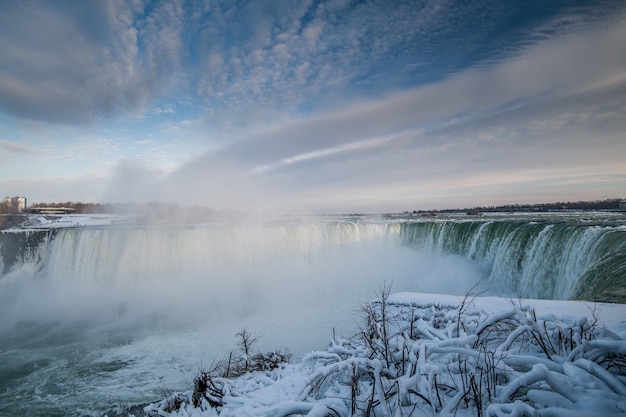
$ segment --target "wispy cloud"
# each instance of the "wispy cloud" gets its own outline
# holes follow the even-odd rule
[[[384,145],[397,137],[395,136],[387,136],[389,137],[384,137],[359,141],[338,146],[307,152],[280,160],[279,162],[272,165],[264,165],[258,166],[249,172],[243,174],[245,175],[252,175],[265,173],[272,170],[278,169],[285,166],[293,164],[332,156],[336,156],[340,154],[353,152]]]
[[[38,154],[47,152],[43,149],[29,145],[0,139],[0,149],[7,152],[20,153],[33,154],[31,153]]]
[[[104,116],[139,110],[149,101],[176,83],[176,78],[171,75],[179,67],[182,50],[180,16],[182,10],[177,1],[159,3],[148,16],[142,18],[143,6],[137,2],[68,2],[56,4],[36,2],[3,3],[0,18],[0,45],[3,51],[0,61],[0,109],[21,118],[66,123],[81,123],[92,122]]]
[[[369,189],[374,195],[379,188],[401,183],[406,195],[471,185],[494,188],[493,180],[507,183],[514,188],[530,172],[540,169],[552,170],[556,174],[562,166],[575,165],[580,173],[604,168],[620,176],[619,156],[623,150],[624,113],[626,84],[621,80],[626,64],[626,48],[620,40],[626,35],[626,24],[620,23],[604,30],[542,42],[520,55],[485,68],[471,68],[429,85],[393,94],[385,99],[357,102],[343,110],[307,117],[263,131],[250,132],[243,140],[199,158],[181,170],[185,175],[199,178],[231,176],[241,172],[253,172],[260,176],[254,183],[259,190],[270,183],[275,192],[277,187],[293,197],[298,187],[309,192],[309,202],[314,193],[322,195],[332,189],[343,189],[343,196],[361,189]],[[396,140],[379,140],[380,137],[396,137]],[[601,141],[602,146],[594,146],[590,141]],[[589,59],[594,65],[579,65]],[[244,186],[229,181],[230,187]],[[219,171],[218,167],[228,166],[228,170]],[[247,195],[247,189],[241,187],[242,195]],[[597,48],[597,44],[605,45],[607,49]],[[558,188],[556,179],[552,190]]]
[[[295,4],[281,0],[241,3],[192,1],[187,3],[178,0],[145,5],[141,2],[70,2],[54,5],[42,1],[3,3],[0,18],[0,109],[23,118],[53,122],[85,123],[120,114],[142,114],[154,100],[180,93],[195,99],[209,123],[234,126],[281,118],[287,115],[340,107],[347,97],[379,97],[395,90],[437,81],[465,68],[487,64],[516,55],[540,41],[561,36],[619,9],[619,5],[604,1],[602,8],[544,6],[540,15],[523,5],[486,1],[471,4],[434,1],[381,2],[307,1]],[[533,30],[525,31],[517,28],[516,18],[522,13],[532,18]],[[513,27],[505,32],[497,24],[506,20]],[[171,107],[161,107],[161,111],[170,113]]]
[[[355,142],[417,128],[435,132],[448,128],[450,120],[456,120],[456,139],[462,142],[463,132],[458,130],[470,121],[475,125],[486,119],[501,125],[497,129],[506,129],[506,124],[497,120],[495,115],[510,123],[505,114],[520,115],[518,130],[528,119],[528,109],[544,106],[552,114],[560,111],[560,116],[539,122],[540,114],[534,114],[532,123],[556,123],[562,125],[581,117],[599,117],[598,105],[612,97],[613,116],[619,116],[623,104],[620,91],[625,88],[622,76],[626,70],[626,46],[621,40],[626,34],[626,23],[610,29],[585,38],[574,36],[558,42],[545,42],[524,54],[485,69],[469,69],[436,83],[392,95],[388,98],[355,103],[345,109],[316,115],[262,131],[250,132],[247,138],[220,151],[206,156],[209,160],[214,158],[258,162],[296,161],[299,155],[313,155],[317,152],[325,153],[327,149],[339,149]],[[595,116],[583,116],[580,108],[568,108],[576,113],[566,114],[568,104],[578,103],[592,111]],[[584,60],[591,60],[592,65],[579,65]],[[604,44],[607,48],[596,48],[596,44]],[[597,80],[603,80],[600,88]],[[607,85],[609,80],[614,80],[613,84]]]

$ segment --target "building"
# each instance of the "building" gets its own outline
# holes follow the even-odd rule
[[[63,207],[31,207],[30,212],[35,214],[50,215],[67,214],[72,214],[77,210],[73,208]]]
[[[626,199],[619,202],[619,210],[621,210],[626,211]]]
[[[27,207],[27,201],[25,197],[20,197],[16,196],[14,197],[5,197],[3,202],[5,206],[7,206],[9,213],[21,213],[25,211]]]

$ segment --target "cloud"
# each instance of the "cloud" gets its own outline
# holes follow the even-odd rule
[[[18,195],[27,197],[29,205],[40,202],[80,201],[87,202],[99,202],[103,194],[104,188],[108,181],[108,177],[96,176],[83,176],[78,177],[74,176],[38,177],[27,177],[5,181],[0,180],[0,187],[6,195]]]
[[[0,110],[21,118],[57,123],[90,123],[104,116],[140,109],[175,83],[172,74],[178,67],[182,48],[180,37],[181,26],[179,16],[182,12],[177,2],[159,3],[145,18],[139,4],[119,1],[99,2],[65,1],[52,3],[35,1],[31,2],[4,2],[0,17],[0,47],[3,52],[0,58]],[[136,20],[140,21],[141,27],[135,27]]]
[[[42,149],[28,145],[20,143],[4,140],[0,140],[0,148],[7,152],[22,153],[30,154],[35,153],[43,153],[46,152]]]
[[[468,197],[458,185],[488,193],[503,192],[506,184],[545,187],[534,173],[554,171],[553,189],[585,179],[570,175],[572,165],[591,178],[593,171],[607,170],[593,181],[619,182],[623,172],[616,160],[625,152],[623,140],[626,88],[626,22],[620,2],[573,6],[551,3],[536,8],[528,3],[487,1],[460,3],[400,1],[388,2],[304,1],[294,5],[285,0],[254,2],[89,2],[69,1],[3,2],[0,19],[0,107],[3,138],[28,123],[39,124],[42,143],[60,160],[94,160],[106,167],[117,161],[111,181],[101,194],[108,200],[175,200],[241,208],[279,205],[370,207],[435,198]],[[15,153],[20,146],[4,140],[0,148]],[[100,134],[112,123],[112,136]],[[53,124],[82,126],[50,129]]]
[[[248,126],[302,112],[309,114],[344,107],[346,98],[379,99],[394,91],[408,89],[442,80],[473,67],[488,67],[526,52],[540,42],[555,39],[592,27],[607,14],[619,7],[603,3],[603,7],[544,7],[538,14],[527,5],[485,1],[471,4],[450,4],[439,2],[364,2],[356,4],[342,1],[310,2],[297,7],[282,7],[283,16],[278,18],[276,11],[280,2],[263,2],[267,7],[249,5],[241,8],[211,10],[200,36],[201,74],[198,79],[197,97],[205,101],[209,124]],[[523,14],[529,27],[521,26]]]
[[[31,157],[35,157],[44,155],[48,153],[46,149],[19,142],[4,140],[0,139],[0,174],[3,174],[3,166],[8,166],[15,163],[15,161],[24,160]]]
[[[246,163],[269,164],[313,152],[318,152],[360,141],[413,129],[442,130],[451,120],[479,120],[510,113],[517,108],[548,103],[561,106],[566,105],[568,100],[590,98],[594,107],[613,91],[623,88],[626,74],[626,47],[621,40],[626,34],[626,23],[586,38],[575,36],[560,42],[547,42],[524,54],[489,68],[470,69],[433,84],[394,94],[384,99],[350,103],[343,110],[325,113],[279,125],[271,130],[249,132],[246,138],[217,152],[208,154],[195,165],[207,165],[213,159],[242,161]],[[604,44],[606,48],[597,48],[596,44]],[[580,64],[591,60],[592,65]],[[620,94],[611,94],[619,100]]]
[[[189,185],[194,195],[201,195],[205,189],[222,187],[229,190],[228,202],[254,201],[268,187],[273,199],[317,201],[347,201],[355,195],[383,196],[390,201],[400,201],[408,195],[434,194],[436,190],[458,190],[463,186],[495,191],[507,184],[513,188],[524,183],[538,185],[536,180],[524,180],[535,171],[552,172],[555,177],[549,190],[558,191],[560,171],[575,168],[586,175],[603,170],[618,181],[625,173],[619,161],[625,150],[623,140],[626,104],[626,47],[621,40],[626,36],[626,22],[621,22],[606,29],[542,42],[522,54],[488,67],[471,68],[429,85],[393,94],[383,99],[349,103],[345,109],[297,119],[260,131],[251,131],[239,141],[199,157],[179,170],[171,179]],[[573,176],[579,184],[587,182],[582,176]],[[404,193],[393,193],[388,190],[399,187]],[[239,181],[245,173],[245,183]]]
[[[285,0],[233,3],[178,0],[145,4],[140,1],[85,2],[78,0],[67,0],[51,3],[38,0],[31,2],[3,2],[0,20],[0,110],[20,118],[56,123],[83,124],[121,115],[138,117],[163,98],[175,103],[177,94],[192,98],[210,126],[250,126],[299,114],[310,114],[344,105],[345,97],[378,99],[394,91],[441,80],[475,65],[486,65],[518,54],[542,39],[550,39],[592,23],[620,9],[619,5],[604,1],[601,7],[568,7],[549,5],[536,14],[528,5],[486,1],[469,4],[449,4],[438,1],[350,2],[329,0],[321,2],[306,1],[293,4]],[[523,14],[533,30],[519,26]],[[502,31],[502,21],[512,27]]]

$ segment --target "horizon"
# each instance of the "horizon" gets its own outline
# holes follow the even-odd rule
[[[2,2],[0,12],[0,193],[29,196],[29,201],[157,202],[207,206],[212,208],[275,213],[385,212],[604,200],[626,195],[626,140],[626,4],[620,1],[515,2],[483,1],[478,3],[331,1],[289,3],[285,0],[240,3],[192,1],[136,2]]]
[[[472,210],[490,211],[512,207],[525,208],[531,208],[539,206],[566,205],[596,205],[626,202],[626,198],[613,197],[605,199],[589,200],[565,201],[535,202],[505,203],[497,205],[481,206],[468,206],[448,207],[436,209],[424,208],[399,208],[395,210],[374,212],[375,211],[330,212],[308,213],[315,215],[365,215],[388,214],[442,212],[448,212]],[[118,206],[123,209],[147,207],[156,208],[173,208],[182,210],[195,209],[203,209],[218,212],[238,212],[242,214],[254,214],[248,211],[214,207],[202,204],[184,205],[174,202],[160,202],[156,201],[136,202],[102,202],[98,203],[79,201],[58,201],[36,202],[28,204],[28,198],[16,196],[12,198],[22,198],[26,199],[24,212],[3,214],[24,214],[28,209],[46,207],[66,208],[78,205],[83,206]],[[284,212],[280,215],[301,215],[307,213],[288,213]],[[587,208],[581,210],[607,210],[600,208]],[[93,213],[66,213],[66,215],[83,214],[95,214]],[[4,205],[7,199],[12,197],[5,197]],[[39,213],[26,213],[30,215]],[[623,211],[620,206],[618,211]]]

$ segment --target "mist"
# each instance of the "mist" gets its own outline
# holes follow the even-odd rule
[[[127,329],[136,336],[147,330],[172,331],[194,331],[210,339],[208,350],[216,353],[227,349],[237,331],[244,327],[253,328],[264,334],[263,341],[270,349],[272,344],[283,345],[299,353],[326,341],[333,327],[349,334],[356,331],[354,316],[360,304],[372,298],[382,285],[391,284],[394,291],[416,291],[462,295],[485,273],[479,264],[457,256],[424,254],[414,249],[399,246],[394,231],[379,225],[296,224],[259,226],[252,224],[201,226],[136,226],[119,228],[62,230],[51,242],[41,271],[35,271],[27,264],[4,277],[0,315],[0,330],[8,330],[22,323],[48,323],[74,325],[88,322],[90,327]]]
[[[486,273],[480,264],[454,255],[433,255],[400,245],[397,224],[370,222],[344,217],[320,216],[314,221],[295,218],[261,222],[256,219],[193,224],[153,221],[119,225],[65,228],[54,231],[51,239],[0,279],[0,356],[7,354],[10,360],[2,367],[0,385],[11,387],[5,397],[29,395],[32,384],[43,385],[42,392],[66,395],[73,409],[93,409],[96,400],[107,401],[107,406],[159,399],[165,390],[185,390],[197,370],[228,358],[229,352],[237,352],[236,334],[244,328],[261,337],[254,348],[264,352],[285,348],[296,359],[312,349],[323,349],[334,335],[350,337],[359,332],[361,306],[373,299],[383,285],[391,285],[394,291],[418,291],[462,295]],[[49,411],[51,406],[44,398],[40,407]],[[67,407],[67,402],[60,401],[59,407]]]

